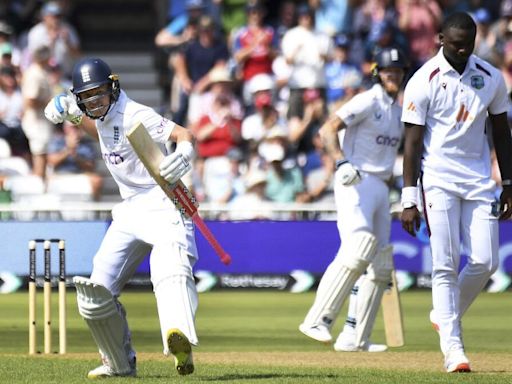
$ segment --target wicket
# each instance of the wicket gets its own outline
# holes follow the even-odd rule
[[[65,261],[65,241],[60,239],[34,239],[29,241],[29,281],[28,285],[29,293],[29,354],[36,354],[36,247],[37,243],[43,243],[44,255],[43,311],[44,325],[43,331],[44,335],[44,354],[50,354],[52,349],[51,326],[51,293],[52,289],[51,274],[51,243],[58,243],[59,253],[58,297],[59,331],[59,354],[65,354],[67,346],[66,311],[66,284]]]

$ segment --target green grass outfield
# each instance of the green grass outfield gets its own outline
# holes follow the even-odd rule
[[[313,299],[313,293],[299,294],[271,291],[225,291],[200,294],[200,304],[197,316],[197,328],[201,345],[195,349],[196,372],[192,376],[180,377],[174,370],[172,360],[163,356],[154,296],[151,292],[126,292],[121,299],[127,310],[135,347],[138,352],[138,378],[110,379],[109,382],[180,383],[387,383],[400,384],[415,383],[512,383],[512,293],[482,294],[464,318],[466,350],[474,371],[469,374],[448,374],[443,372],[442,357],[438,349],[438,338],[428,322],[428,314],[430,307],[430,292],[426,290],[403,292],[402,300],[406,329],[406,346],[383,353],[336,353],[332,348],[306,338],[297,329]],[[68,293],[68,355],[28,356],[27,292],[0,296],[0,383],[57,383],[61,384],[90,382],[85,377],[88,370],[100,364],[95,346],[83,320],[78,317],[74,294]],[[379,316],[373,335],[374,342],[384,342],[382,318]],[[58,346],[57,335],[57,298],[54,294],[54,346]],[[337,333],[342,326],[342,317],[335,327]],[[40,315],[42,298],[40,293],[38,300]],[[42,335],[38,334],[38,341],[42,348]]]

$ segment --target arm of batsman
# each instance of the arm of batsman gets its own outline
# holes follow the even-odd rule
[[[76,125],[80,124],[83,116],[83,113],[78,106],[73,96],[65,93],[62,93],[52,98],[45,108],[44,112],[46,118],[50,121],[55,124],[62,123],[65,119]]]
[[[191,162],[194,156],[194,149],[192,143],[187,141],[182,141],[177,144],[176,149],[172,154],[165,156],[159,166],[160,174],[165,180],[171,184],[173,184],[180,180],[192,167]]]
[[[348,160],[338,161],[336,167],[335,179],[345,186],[350,186],[358,184],[362,180],[359,172]]]

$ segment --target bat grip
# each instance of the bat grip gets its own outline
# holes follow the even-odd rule
[[[218,242],[214,236],[200,216],[196,213],[192,216],[192,220],[215,251],[223,264],[227,265],[231,263],[231,259],[230,255],[226,252]]]

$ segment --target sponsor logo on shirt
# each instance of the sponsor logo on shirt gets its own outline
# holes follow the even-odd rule
[[[379,145],[383,145],[392,147],[396,147],[399,143],[400,142],[400,138],[396,137],[392,137],[385,135],[378,135],[376,139],[376,143]]]
[[[416,110],[416,108],[413,102],[411,101],[408,106],[407,109],[408,111],[415,112]]]
[[[103,153],[102,156],[106,164],[116,165],[121,164],[124,160],[124,159],[120,154],[115,152],[110,152],[112,153]]]

